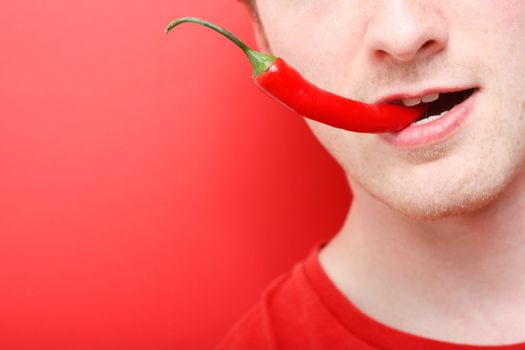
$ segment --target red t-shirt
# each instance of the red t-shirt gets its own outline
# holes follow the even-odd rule
[[[525,343],[497,346],[481,346],[463,345],[439,341],[414,335],[394,329],[371,318],[355,307],[334,285],[324,271],[319,262],[318,256],[319,250],[327,243],[318,242],[306,259],[296,264],[291,271],[275,280],[263,293],[261,299],[230,331],[216,349],[221,350],[233,350],[242,349],[257,350],[261,349],[282,350],[324,349],[333,350],[351,349],[360,350],[382,349],[395,350],[484,350],[492,349],[507,350],[525,349]]]

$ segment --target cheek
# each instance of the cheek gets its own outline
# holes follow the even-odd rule
[[[503,55],[507,57],[517,57],[516,52],[523,52],[525,45],[523,38],[525,30],[525,1],[520,0],[494,1],[481,2],[471,1],[465,1],[464,4],[453,17],[451,28],[452,38],[459,35],[467,49],[473,45],[477,51],[481,55],[498,59]],[[501,65],[506,63],[506,61],[493,61],[497,65]]]
[[[521,0],[507,0],[503,1],[499,0],[491,0],[486,2],[485,6],[477,6],[488,10],[481,13],[485,16],[479,19],[487,23],[493,20],[497,20],[499,25],[509,25],[515,23],[521,18],[525,12],[525,3]]]
[[[363,31],[364,24],[363,10],[355,11],[355,1],[316,0],[312,1],[283,1],[279,3],[271,3],[267,0],[262,0],[260,6],[260,16],[274,55],[281,57],[300,72],[307,79],[316,85],[324,89],[339,93],[344,93],[343,89],[353,84],[351,79],[355,79],[351,73],[354,62],[355,52],[359,44],[359,33]]]
[[[378,150],[374,145],[377,141],[373,139],[377,136],[363,133],[355,133],[330,127],[316,121],[305,119],[307,124],[316,137],[320,142],[340,165],[350,177],[355,173],[357,168],[365,172],[369,172],[368,168],[380,169],[373,162],[378,161],[384,157],[378,156]]]
[[[316,121],[305,118],[306,123],[314,135],[333,157],[342,165],[352,152],[350,151],[356,148],[352,144],[352,139],[337,129],[329,127]]]

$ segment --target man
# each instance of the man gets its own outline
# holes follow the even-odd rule
[[[344,169],[353,193],[353,202],[344,226],[328,244],[319,246],[289,273],[275,281],[265,292],[261,300],[230,332],[219,348],[230,349],[525,349],[525,96],[525,2],[520,0],[495,1],[449,0],[257,0],[252,4],[259,49],[283,58],[317,86],[346,97],[363,101],[414,104],[443,98],[441,106],[446,112],[395,134],[360,134],[338,129],[306,119],[309,127]]]

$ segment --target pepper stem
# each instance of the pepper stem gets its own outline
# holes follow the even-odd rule
[[[184,17],[173,20],[166,28],[164,33],[166,34],[177,25],[188,22],[199,24],[209,28],[221,34],[229,39],[241,49],[247,56],[253,67],[253,75],[257,77],[269,68],[277,58],[277,57],[254,50],[250,48],[230,32],[214,24],[199,18],[191,17]]]

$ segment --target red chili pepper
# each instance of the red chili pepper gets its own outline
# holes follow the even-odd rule
[[[254,69],[253,74],[256,84],[265,92],[289,108],[306,117],[334,127],[356,132],[379,133],[400,131],[419,119],[425,110],[423,104],[413,107],[408,107],[384,103],[380,104],[369,104],[349,99],[321,89],[309,82],[296,70],[280,58],[251,49],[228,31],[202,19],[191,17],[184,17],[172,21],[165,30],[166,35],[174,27],[182,23],[191,22],[206,26],[227,37],[243,50],[248,57]]]

